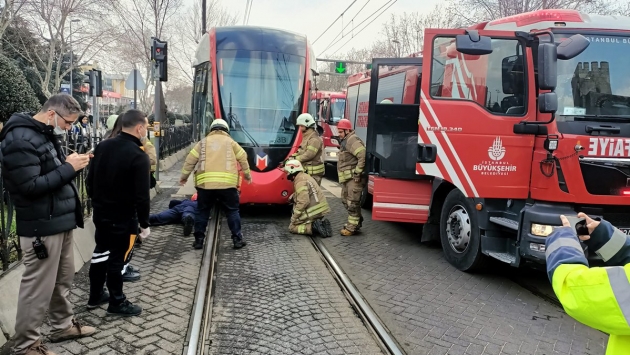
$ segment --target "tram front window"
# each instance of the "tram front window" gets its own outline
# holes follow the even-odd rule
[[[305,58],[282,53],[239,50],[220,50],[217,56],[221,106],[223,115],[230,126],[231,135],[235,141],[245,146],[291,146],[296,134],[294,123],[301,109],[303,95]]]

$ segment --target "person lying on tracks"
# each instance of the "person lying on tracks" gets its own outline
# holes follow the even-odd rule
[[[580,322],[610,335],[607,347],[606,355],[625,355],[630,353],[630,268],[627,264],[630,260],[630,239],[622,232],[603,219],[593,219],[582,212],[577,216],[586,220],[587,235],[577,235],[576,229],[565,216],[561,216],[563,226],[558,228],[547,238],[546,251],[547,271],[555,293],[567,314]],[[580,239],[591,249],[603,259],[606,267],[590,267],[580,243]]]
[[[171,200],[169,204],[169,209],[156,214],[149,215],[149,224],[152,226],[156,226],[182,223],[184,226],[184,235],[189,236],[193,230],[197,206],[197,192],[190,199],[180,200]]]
[[[314,230],[324,238],[332,236],[332,230],[330,222],[323,217],[330,212],[327,201],[319,185],[313,177],[304,172],[304,168],[299,160],[288,160],[283,167],[289,180],[293,181],[295,193],[290,198],[294,203],[293,211],[289,227],[289,231],[295,234],[312,235]]]

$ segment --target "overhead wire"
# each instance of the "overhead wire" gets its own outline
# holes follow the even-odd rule
[[[397,0],[393,0],[393,2],[387,6],[387,3],[380,8],[382,8],[386,6],[388,7],[386,8],[373,19],[362,28],[347,41],[338,48],[332,55],[333,56],[336,54],[344,47],[353,39],[357,36],[366,28],[385,12],[393,5],[397,2]],[[366,21],[364,19],[364,21],[362,23]],[[381,9],[377,10],[378,11]]]
[[[330,25],[324,31],[316,40],[311,44],[315,44],[331,27],[341,18],[342,18],[346,11],[351,8],[353,4],[358,0],[354,0]]]
[[[245,13],[244,11],[243,25],[247,24],[246,23],[247,16],[248,10],[250,3],[251,0],[247,0],[246,4]]]
[[[337,35],[322,52],[322,54],[324,53],[331,47],[335,44],[335,42],[340,35],[341,35],[343,39],[343,34],[346,28],[352,24],[353,24],[354,19],[358,16],[365,7],[372,0],[367,0],[365,4],[359,10],[354,16],[342,29]]]
[[[247,12],[247,17],[246,24],[248,24],[251,12],[251,11],[253,4],[253,0],[249,0],[249,8]]]

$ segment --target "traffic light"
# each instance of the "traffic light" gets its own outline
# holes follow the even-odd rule
[[[103,95],[103,88],[102,71],[100,70],[94,70],[95,74],[94,73],[95,87],[95,96],[100,97],[104,96]]]
[[[151,58],[154,62],[154,65],[157,69],[158,77],[160,81],[168,81],[167,65],[168,67],[168,49],[167,42],[160,41],[160,40],[154,37],[151,39],[153,40],[151,50]]]
[[[88,83],[89,85],[88,96],[94,96],[94,76],[95,74],[93,70],[91,70],[89,71],[84,73],[84,78],[83,83]]]

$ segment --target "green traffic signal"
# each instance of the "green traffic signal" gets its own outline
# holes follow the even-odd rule
[[[342,74],[346,72],[346,63],[342,62],[335,62],[335,71],[336,69],[337,73]]]

